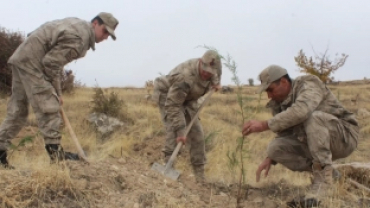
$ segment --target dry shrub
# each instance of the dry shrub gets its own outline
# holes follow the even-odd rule
[[[8,66],[7,67],[7,62],[10,57],[21,43],[23,42],[24,38],[24,34],[20,32],[12,32],[2,27],[0,27],[0,93],[3,94],[10,94],[11,92],[12,73]]]
[[[127,106],[125,102],[121,99],[119,97],[117,93],[113,91],[110,92],[108,96],[105,95],[103,90],[99,87],[98,86],[94,88],[94,93],[92,103],[93,104],[92,108],[92,112],[100,113],[104,113],[108,116],[114,117],[119,119],[119,120],[132,122],[132,119],[129,118],[128,113]]]
[[[7,174],[1,174],[0,186],[3,191],[0,192],[0,206],[9,208],[26,207],[55,207],[55,203],[59,205],[58,207],[88,207],[89,202],[84,191],[84,187],[80,187],[71,179],[67,170],[51,170],[47,171],[43,170],[31,172],[32,171],[11,172],[7,171]]]
[[[73,70],[63,70],[62,75],[61,82],[61,86],[63,93],[72,93],[74,91],[74,87],[75,77],[72,71]]]
[[[72,94],[74,94],[76,89],[86,87],[86,85],[80,80],[75,79],[76,76],[75,75],[72,70],[63,70],[61,76],[61,85],[63,93]]]

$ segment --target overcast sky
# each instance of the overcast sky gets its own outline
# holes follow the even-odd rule
[[[277,64],[287,68],[292,77],[300,75],[293,59],[302,48],[309,56],[314,55],[312,48],[318,53],[323,53],[328,46],[330,57],[334,58],[336,53],[347,53],[349,57],[344,67],[340,68],[334,75],[339,81],[370,78],[370,1],[366,0],[224,0],[102,0],[12,0],[2,2],[0,9],[0,25],[8,29],[28,33],[47,21],[69,17],[77,17],[89,21],[101,11],[112,13],[120,22],[116,30],[117,41],[110,39],[96,45],[96,51],[89,50],[85,57],[66,66],[74,71],[78,79],[89,86],[94,86],[96,80],[101,87],[119,86],[117,87],[132,86],[143,87],[146,80],[152,80],[161,73],[166,74],[178,64],[191,58],[201,57],[205,49],[195,47],[203,44],[215,47],[223,54],[229,53],[237,63],[239,78],[245,83],[252,77],[258,85],[257,77],[260,71],[270,64]],[[230,72],[224,66],[222,81],[223,85],[232,84]]]

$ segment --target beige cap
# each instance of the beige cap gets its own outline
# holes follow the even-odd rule
[[[218,71],[222,70],[221,58],[217,52],[213,50],[209,50],[205,52],[201,59],[205,68],[202,69],[212,74],[218,74]]]
[[[113,40],[116,40],[116,37],[114,31],[117,26],[119,23],[119,21],[111,14],[106,12],[102,12],[97,15],[100,17],[104,24],[106,28]]]
[[[277,65],[271,65],[266,68],[259,74],[259,78],[261,82],[261,84],[259,89],[259,93],[261,93],[267,89],[270,85],[273,82],[279,79],[285,75],[288,74],[286,69],[283,68]]]

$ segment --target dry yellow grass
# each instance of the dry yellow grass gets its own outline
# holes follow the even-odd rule
[[[64,96],[64,109],[83,148],[92,162],[98,164],[112,158],[130,158],[143,164],[144,168],[148,168],[152,162],[158,160],[161,151],[160,147],[163,143],[164,135],[159,113],[157,107],[145,99],[147,89],[123,88],[109,88],[104,91],[108,93],[113,90],[124,100],[127,105],[129,117],[134,120],[134,124],[126,124],[107,139],[102,140],[97,135],[94,129],[85,120],[90,112],[89,103],[93,94],[93,90],[89,88],[76,89],[75,94]],[[31,113],[29,120],[30,127],[26,127],[17,138],[13,140],[14,145],[26,135],[36,136],[33,142],[11,153],[10,161],[19,171],[32,172],[30,176],[22,178],[23,182],[18,182],[19,178],[13,181],[7,176],[8,185],[1,185],[12,193],[17,192],[30,191],[34,193],[29,200],[39,200],[49,193],[35,190],[44,189],[53,190],[53,186],[64,186],[63,190],[70,190],[62,195],[74,194],[75,207],[93,207],[91,198],[95,197],[93,191],[85,192],[72,182],[68,166],[55,170],[54,166],[50,166],[45,150],[42,138],[37,132],[35,116]],[[229,162],[226,153],[235,149],[236,139],[241,136],[241,130],[242,124],[235,94],[224,94],[216,93],[200,115],[205,134],[215,133],[212,142],[212,148],[207,154],[208,163],[206,167],[206,175],[210,182],[226,184],[236,184],[238,174],[228,169]],[[267,145],[274,137],[274,133],[269,131],[258,134],[253,134],[247,138],[249,158],[245,160],[247,183],[253,187],[259,187],[267,193],[271,190],[281,190],[278,195],[272,194],[269,200],[279,205],[285,204],[289,194],[301,190],[310,183],[309,175],[305,173],[297,173],[288,170],[279,165],[272,168],[268,177],[259,183],[255,183],[255,171],[258,165],[266,156],[265,152]],[[370,109],[370,105],[368,101],[370,93],[370,85],[358,85],[354,86],[329,86],[345,106],[354,111],[360,108]],[[368,162],[370,156],[368,136],[370,135],[370,119],[362,119],[361,124],[361,135],[359,147],[350,157],[341,160],[338,162]],[[334,187],[335,194],[325,202],[325,207],[346,207],[349,201],[356,201],[367,194],[360,195],[358,190],[349,193],[347,185],[342,184]],[[260,112],[250,118],[257,119],[267,119],[271,117],[269,112],[264,106],[268,100],[264,93],[260,102],[258,94],[254,94],[256,88],[248,87],[243,90],[249,100],[247,105],[253,108],[260,106]],[[156,207],[187,207],[186,202],[175,198],[167,198],[168,195],[156,193]],[[184,171],[184,175],[191,175],[191,168],[186,150],[177,161],[176,168]],[[75,151],[74,145],[71,141],[66,129],[64,129],[62,144],[66,150]],[[16,203],[12,197],[8,198],[8,207],[25,206],[21,203],[32,204],[36,201],[28,202],[21,200]],[[6,110],[6,102],[0,102],[0,118],[5,118]],[[25,190],[14,188],[15,183],[30,190]],[[44,207],[43,203],[39,202],[32,207]],[[351,101],[358,93],[359,94],[356,104]],[[145,145],[136,150],[135,145]],[[150,149],[146,152],[140,151],[144,148]],[[11,171],[2,173],[16,174]],[[18,171],[16,175],[21,175]]]

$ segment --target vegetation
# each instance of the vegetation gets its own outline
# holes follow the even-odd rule
[[[85,121],[86,117],[90,112],[89,102],[95,93],[93,88],[78,88],[74,96],[65,96],[64,109],[81,144],[92,163],[88,165],[74,161],[64,166],[51,165],[43,144],[43,138],[37,135],[33,141],[13,152],[9,160],[16,170],[4,170],[0,168],[0,186],[7,190],[0,193],[0,207],[123,207],[117,203],[123,201],[125,207],[135,207],[135,202],[142,207],[200,207],[235,208],[238,186],[239,172],[228,170],[230,162],[225,155],[236,150],[237,140],[241,135],[241,125],[240,106],[236,97],[236,92],[228,94],[215,93],[202,111],[200,117],[207,140],[211,145],[207,152],[206,177],[213,187],[208,189],[195,185],[186,147],[178,159],[175,168],[181,172],[179,184],[154,173],[150,169],[152,162],[161,162],[164,134],[157,132],[163,128],[157,106],[148,105],[144,97],[147,93],[146,89],[122,88],[101,89],[108,98],[112,90],[124,100],[131,117],[135,119],[135,125],[126,126],[111,135],[109,140],[101,141],[96,138],[96,134]],[[243,188],[243,194],[249,186],[248,195],[244,195],[243,207],[285,207],[285,202],[304,190],[310,183],[310,174],[290,171],[280,165],[272,166],[269,176],[256,183],[255,172],[259,164],[266,156],[266,145],[276,136],[271,131],[248,135],[248,144],[244,144],[244,148],[248,153],[244,159],[245,169],[244,173],[246,184]],[[340,90],[340,101],[354,113],[360,108],[370,109],[369,96],[370,98],[369,84],[346,85],[327,85],[336,96]],[[367,205],[359,206],[359,201],[366,200],[369,194],[345,183],[334,185],[335,194],[323,202],[323,207],[331,208],[342,207],[368,207]],[[267,101],[264,93],[259,104],[259,94],[248,94],[249,91],[255,91],[258,87],[242,86],[246,116],[247,118],[253,115],[253,119],[264,120],[272,117],[268,109],[262,108],[254,114],[258,106],[264,106]],[[368,162],[370,143],[367,139],[370,134],[370,118],[359,119],[361,131],[358,148],[350,157],[337,161],[338,163],[357,162]],[[26,126],[12,142],[16,145],[29,135],[36,135],[37,126]],[[66,129],[62,131],[62,145],[66,151],[76,152],[76,149]],[[154,193],[156,199],[149,205],[143,206],[150,198],[143,197]],[[351,98],[360,93],[357,105],[351,105]],[[32,112],[28,123],[37,123]],[[198,196],[202,193],[208,197],[203,198],[208,204],[203,203]],[[0,117],[4,118],[7,111],[0,111]],[[6,103],[0,103],[0,109],[6,109]],[[117,177],[120,173],[125,177]]]
[[[237,203],[236,208],[243,207],[243,202],[248,195],[248,188],[244,188],[247,182],[246,175],[246,167],[245,162],[249,157],[249,141],[240,131],[240,135],[236,139],[236,145],[234,149],[227,152],[227,157],[229,161],[229,167],[232,172],[239,174],[237,181],[238,189],[236,197],[237,199]],[[236,100],[239,110],[236,112],[238,113],[241,127],[247,120],[252,118],[259,108],[259,99],[258,106],[252,108],[246,104],[252,100],[244,95],[242,84],[237,73],[237,64],[229,54],[225,56],[220,55],[224,65],[232,74],[232,80],[236,86]],[[204,48],[217,51],[217,49],[213,47],[205,46],[204,44]],[[253,86],[253,79],[249,79],[250,86]]]
[[[285,207],[286,202],[304,191],[310,183],[309,174],[290,171],[280,165],[273,166],[268,176],[259,183],[255,183],[255,171],[260,163],[266,156],[266,146],[276,135],[269,131],[249,135],[247,139],[241,135],[241,128],[245,119],[251,118],[261,120],[269,119],[271,115],[269,111],[261,107],[269,100],[253,93],[258,87],[241,85],[236,70],[234,74],[235,92],[227,94],[215,93],[208,104],[202,111],[200,117],[204,130],[207,152],[206,178],[211,188],[195,184],[186,148],[184,148],[177,161],[175,168],[181,172],[179,183],[170,180],[150,170],[151,163],[161,161],[164,136],[160,115],[156,106],[148,105],[144,97],[148,93],[148,89],[140,88],[79,88],[75,90],[75,96],[65,96],[64,108],[83,148],[92,162],[88,165],[77,162],[68,162],[64,165],[51,165],[41,137],[37,131],[37,126],[26,126],[12,142],[19,145],[12,146],[13,151],[9,160],[16,170],[5,170],[0,168],[0,186],[5,190],[0,193],[0,207],[173,207],[213,207],[232,208],[236,204],[241,207]],[[85,119],[94,107],[102,112],[116,117],[119,112],[134,119],[135,125],[125,126],[112,134],[109,140],[101,141],[96,139],[95,131],[86,127]],[[343,181],[333,186],[333,193],[321,205],[328,208],[345,207],[368,207],[370,194]],[[340,95],[340,100],[351,112],[356,112],[360,109],[370,109],[369,99],[369,83],[352,85],[339,84],[332,86],[329,82],[328,86],[334,94]],[[337,163],[358,162],[368,162],[370,143],[367,139],[370,134],[370,117],[361,117],[359,121],[361,129],[358,149],[347,158],[337,161]],[[74,145],[65,129],[62,132],[62,145],[66,151],[75,151]],[[226,69],[236,69],[236,65],[230,56],[223,58]],[[36,123],[35,115],[31,113],[28,123]],[[356,105],[352,104],[353,96],[359,94]],[[0,111],[0,117],[4,118],[7,111]],[[0,109],[6,109],[6,103],[1,102]],[[363,174],[365,180],[368,175]]]
[[[13,32],[6,29],[2,27],[0,27],[0,94],[10,94],[11,92],[12,73],[10,68],[9,68],[7,64],[8,60],[14,52],[19,45],[23,42],[24,38],[24,34],[20,32]]]
[[[253,78],[249,78],[248,80],[249,86],[254,86],[254,79]]]
[[[327,49],[324,54],[319,55],[315,53],[315,57],[307,57],[303,51],[304,50],[300,50],[298,54],[294,59],[296,63],[299,68],[299,71],[307,74],[311,74],[317,76],[325,83],[329,83],[333,81],[334,81],[334,77],[331,75],[337,70],[344,65],[348,57],[348,55],[344,54],[344,53],[339,56],[339,58],[337,54],[333,62],[327,54]]]
[[[94,89],[94,94],[92,97],[92,105],[91,112],[99,113],[103,113],[109,116],[117,118],[123,121],[132,121],[129,117],[128,115],[127,106],[123,100],[119,98],[119,97],[118,93],[114,91],[110,91],[107,96],[104,92],[103,89],[98,86],[97,85]],[[106,92],[108,91],[107,89]]]

